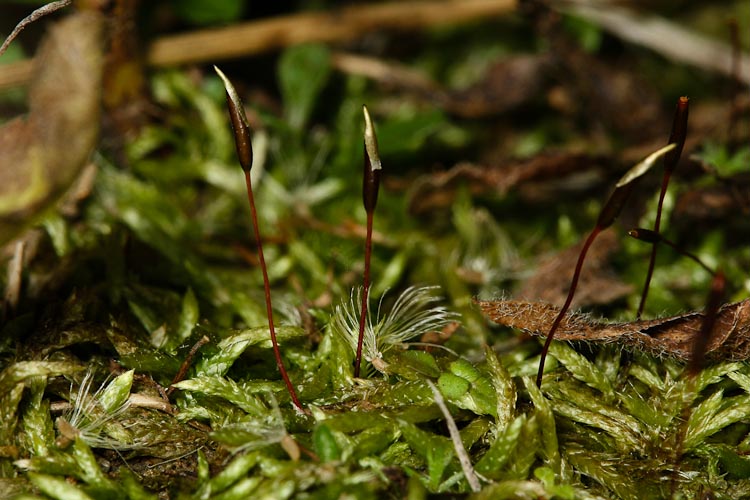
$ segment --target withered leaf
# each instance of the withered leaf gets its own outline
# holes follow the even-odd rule
[[[464,118],[477,118],[497,115],[522,106],[542,93],[549,79],[553,67],[550,55],[533,54],[509,57],[499,60],[490,66],[480,81],[464,89],[447,91],[437,95],[437,102],[449,112]]]
[[[665,318],[624,323],[610,323],[592,320],[584,314],[568,313],[563,319],[555,335],[556,340],[591,342],[604,344],[615,343],[659,355],[671,356],[684,360],[690,359],[695,338],[700,333],[704,315],[699,311]],[[706,359],[736,361],[750,358],[750,298],[739,302],[723,305],[718,313],[712,336],[706,350]],[[547,303],[512,300],[475,301],[486,317],[498,324],[522,330],[536,336],[545,336],[559,311],[557,307]]]
[[[29,114],[24,118],[17,118],[0,127],[0,244],[11,238],[32,218],[54,203],[69,186],[86,162],[97,141],[99,126],[102,69],[104,62],[102,39],[103,17],[95,12],[82,11],[67,17],[52,27],[38,52],[34,79],[29,91]]]
[[[590,248],[586,262],[582,269],[576,294],[571,304],[573,308],[596,304],[608,304],[632,292],[632,286],[622,282],[609,268],[610,256],[617,251],[620,245],[614,230],[603,231]],[[565,300],[571,281],[576,260],[580,253],[583,241],[558,253],[553,256],[538,263],[534,274],[526,280],[516,296],[521,299],[535,300],[553,303],[561,303]]]
[[[532,202],[548,199],[554,196],[555,192],[562,190],[580,191],[600,184],[606,177],[607,167],[613,160],[600,156],[593,156],[572,152],[546,152],[529,159],[509,161],[500,165],[481,165],[462,162],[446,171],[423,176],[416,180],[409,193],[409,207],[411,212],[416,214],[425,213],[437,208],[448,206],[452,203],[460,186],[467,186],[472,194],[491,193],[500,197],[513,190],[523,199]]]
[[[721,185],[698,188],[681,194],[676,200],[675,209],[675,219],[687,219],[689,224],[694,224],[699,222],[726,221],[734,218],[741,219],[746,218],[750,210],[750,176],[744,175],[737,175],[729,178]]]

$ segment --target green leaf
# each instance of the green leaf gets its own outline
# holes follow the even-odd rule
[[[736,450],[729,446],[725,445],[717,445],[714,450],[718,455],[721,464],[728,473],[740,479],[750,479],[750,458],[738,454]]]
[[[449,366],[450,372],[462,378],[471,383],[477,381],[481,375],[478,369],[468,361],[463,359],[459,359],[450,363]]]
[[[24,392],[24,384],[18,384],[6,392],[0,392],[0,442],[5,443],[13,443],[17,434],[17,428],[18,422],[17,415],[18,407]]]
[[[541,391],[530,378],[524,377],[523,381],[526,388],[536,409],[536,414],[540,424],[542,439],[542,450],[549,465],[556,474],[561,474],[561,459],[558,444],[557,430],[552,408],[549,400],[544,397]]]
[[[381,274],[371,290],[371,296],[376,297],[384,295],[389,290],[397,286],[403,278],[406,269],[409,262],[409,258],[412,251],[408,249],[400,251],[394,255],[394,256],[380,273]]]
[[[48,215],[42,220],[42,222],[51,240],[56,252],[59,257],[63,257],[69,253],[71,245],[69,239],[69,229],[65,219],[59,214],[55,212]]]
[[[314,448],[323,463],[340,459],[341,455],[341,451],[333,433],[327,425],[323,424],[319,424],[313,432],[313,442]]]
[[[709,164],[715,166],[718,170],[720,175],[726,177],[742,173],[747,171],[747,166],[750,162],[750,147],[746,146],[740,147],[731,153],[728,146],[709,140],[704,144],[703,150],[697,155]]]
[[[144,372],[171,378],[179,370],[180,364],[178,359],[162,351],[140,346],[137,351],[130,353],[120,353],[119,362],[122,366],[133,369],[138,372]]]
[[[246,477],[241,479],[224,492],[213,497],[213,500],[244,500],[248,498],[253,498],[252,494],[258,487],[262,483],[264,478],[255,476],[257,477]]]
[[[241,331],[221,341],[218,346],[219,352],[212,356],[201,360],[196,367],[196,376],[225,375],[231,366],[248,347],[255,345],[265,348],[272,348],[268,327],[259,327]],[[275,329],[278,342],[282,343],[291,339],[305,337],[305,332],[302,328],[287,326],[280,326]]]
[[[171,2],[174,10],[182,19],[192,24],[199,25],[204,25],[226,23],[240,19],[244,10],[245,0],[174,0]]]
[[[28,476],[31,482],[43,493],[56,500],[94,500],[75,485],[69,483],[64,479],[49,475],[30,472]]]
[[[476,472],[494,479],[501,476],[502,467],[507,463],[518,444],[522,429],[525,424],[527,419],[525,415],[519,415],[507,426],[501,429],[497,437],[493,442],[488,450],[477,463],[475,467]]]
[[[517,398],[516,386],[507,370],[503,365],[499,358],[490,346],[485,345],[485,356],[490,378],[495,390],[497,399],[497,422],[499,427],[508,426],[515,416],[515,409]]]
[[[744,420],[750,417],[750,396],[746,395],[723,398],[723,391],[719,390],[705,400],[694,409],[690,417],[683,446],[685,450],[689,450],[698,445],[705,439],[730,425]]]
[[[26,441],[28,447],[34,455],[47,455],[49,450],[50,443],[54,442],[55,433],[49,410],[50,403],[48,399],[43,399],[47,383],[46,377],[39,377],[30,381],[28,384],[31,390],[31,396],[23,416],[24,433],[18,437]],[[0,404],[5,401],[0,400]]]
[[[0,374],[0,396],[8,393],[19,383],[30,377],[43,376],[51,376],[71,374],[82,370],[84,366],[71,362],[57,361],[21,361],[7,366]]]
[[[179,382],[172,386],[183,391],[199,392],[204,394],[223,398],[239,407],[246,412],[255,415],[263,415],[269,412],[267,408],[258,397],[253,395],[253,385],[251,382],[247,383],[238,383],[233,380],[218,376],[201,376]],[[262,391],[267,391],[268,387],[264,385],[258,389]]]
[[[175,346],[187,339],[191,334],[199,318],[199,305],[192,288],[189,287],[183,298],[181,315],[180,316],[176,334],[173,344]]]
[[[442,374],[438,380],[438,386],[445,397],[451,400],[460,398],[466,395],[470,387],[470,382],[463,378],[455,374],[446,372]]]
[[[108,498],[116,498],[119,490],[113,482],[106,477],[100,468],[95,457],[90,448],[81,438],[75,440],[73,447],[73,454],[80,469],[80,473],[79,477],[91,487],[101,492],[108,492]]]
[[[130,370],[113,379],[99,396],[99,403],[101,407],[105,412],[110,413],[125,404],[129,398],[134,376],[134,370]]]
[[[388,353],[387,360],[394,373],[398,373],[411,378],[415,378],[420,376],[437,377],[441,375],[440,370],[434,357],[430,353],[423,351],[411,350],[409,351],[392,351]]]
[[[389,421],[387,425],[383,425],[367,428],[352,437],[352,453],[354,458],[363,458],[375,455],[381,452],[394,442],[400,435],[400,430]]]
[[[462,359],[452,362],[449,366],[450,372],[443,373],[437,381],[441,391],[450,402],[461,408],[470,410],[478,414],[497,416],[497,394],[489,378],[467,361]]]
[[[442,112],[432,107],[428,112],[415,112],[403,113],[399,116],[393,116],[379,122],[378,132],[379,146],[381,157],[386,157],[399,154],[418,152],[429,137],[446,125],[446,119]]]
[[[298,131],[302,131],[308,122],[317,98],[327,81],[330,73],[330,53],[324,45],[301,45],[287,49],[282,55],[278,68],[278,77],[285,106],[286,119],[292,128]]]
[[[601,27],[582,18],[570,16],[565,16],[563,20],[563,26],[576,38],[578,42],[585,51],[593,54],[599,50],[603,37],[603,33]]]
[[[348,433],[360,431],[375,427],[381,427],[392,423],[388,418],[380,414],[371,412],[348,411],[343,413],[326,418],[325,423],[331,429],[340,432]]]
[[[615,395],[613,389],[605,374],[585,357],[563,342],[555,342],[550,345],[549,354],[554,357],[568,369],[575,378],[596,389],[603,393],[607,398],[611,398]]]
[[[401,421],[400,427],[404,437],[411,448],[427,462],[429,481],[429,487],[434,490],[439,486],[446,468],[454,456],[454,450],[453,445],[450,439],[446,437],[433,434],[422,430],[412,424]]]
[[[554,412],[577,422],[603,430],[614,438],[620,451],[629,452],[635,449],[640,449],[644,446],[643,439],[644,432],[643,425],[632,416],[622,411],[616,406],[602,402],[601,394],[580,383],[572,381],[562,381],[556,384],[545,387],[552,401],[552,407]]]
[[[209,491],[216,493],[224,491],[248,474],[249,471],[258,463],[259,455],[256,451],[239,455],[226,465],[215,477],[210,480],[211,487]]]
[[[534,470],[534,476],[544,484],[546,490],[557,498],[564,500],[577,500],[576,492],[571,485],[555,485],[555,471],[547,467],[540,467]]]
[[[503,475],[511,478],[520,479],[528,477],[530,471],[532,466],[537,460],[537,456],[541,445],[540,440],[540,432],[538,420],[535,415],[530,418],[526,419],[517,440],[518,445],[513,450],[507,465],[508,470]]]
[[[124,468],[119,471],[120,477],[120,485],[124,491],[128,499],[133,500],[157,500],[158,496],[156,494],[150,493],[143,487],[139,481],[140,478],[128,469]]]

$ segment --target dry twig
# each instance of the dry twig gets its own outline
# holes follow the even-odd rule
[[[147,49],[147,63],[152,66],[169,66],[193,63],[215,62],[235,58],[245,57],[298,44],[314,42],[340,42],[361,37],[365,33],[387,28],[403,30],[421,28],[442,24],[452,24],[504,14],[516,10],[517,0],[453,0],[427,1],[413,0],[407,1],[359,5],[326,12],[310,12],[248,22],[220,28],[203,30],[157,38]],[[5,65],[0,75],[0,89],[21,85],[30,79],[27,61]]]
[[[750,55],[746,54],[741,55],[737,64],[733,60],[733,50],[731,46],[688,30],[660,17],[643,15],[607,2],[587,0],[574,0],[557,4],[573,15],[583,18],[632,43],[646,47],[673,61],[677,61],[732,77],[734,65],[739,64],[741,69],[738,76],[740,81],[750,85]]]

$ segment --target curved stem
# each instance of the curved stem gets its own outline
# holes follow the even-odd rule
[[[368,301],[370,282],[370,267],[372,244],[373,211],[367,213],[365,249],[365,254],[363,286],[360,321],[356,356],[355,360],[354,377],[360,377],[360,372],[363,340],[367,316]]]
[[[540,360],[536,382],[537,387],[541,387],[545,361],[553,337],[562,320],[569,308],[573,298],[578,282],[584,260],[589,248],[597,235],[601,232],[602,227],[596,226],[585,241],[580,253],[574,272],[568,295],[565,302],[554,321],[550,329],[543,347]]]
[[[643,291],[642,292],[641,299],[637,313],[636,319],[640,319],[644,309],[650,286],[650,284],[655,266],[655,262],[658,245],[658,242],[653,244],[649,262],[649,265]],[[653,231],[658,235],[660,232],[660,224],[664,200],[668,184],[669,184],[671,173],[667,168],[664,173],[657,208],[656,218]]]
[[[276,337],[273,319],[270,289],[270,284],[264,257],[255,204],[253,194],[250,172],[246,170],[245,175],[248,199],[251,210],[251,214],[257,247],[259,261],[263,277],[264,288],[268,322],[273,349],[277,366],[281,374],[283,380],[294,404],[299,410],[304,411],[284,366]]]
[[[677,252],[682,255],[692,260],[702,267],[706,271],[712,276],[716,276],[716,272],[707,265],[696,255],[681,248],[675,243],[665,238],[662,238],[661,241],[665,244],[669,246]]]

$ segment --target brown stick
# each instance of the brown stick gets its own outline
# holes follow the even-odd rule
[[[505,13],[516,8],[516,0],[444,0],[439,2],[433,1],[414,1],[377,3],[345,8],[335,11],[298,14],[234,25],[226,28],[205,30],[156,40],[149,49],[147,59],[151,64],[169,65],[245,56],[296,44],[311,42],[335,42],[361,37],[365,32],[384,28],[409,29],[446,23],[453,23]]]
[[[182,363],[177,373],[166,390],[166,394],[169,395],[175,390],[174,385],[183,380],[195,356],[200,348],[204,345],[209,342],[209,338],[204,334],[193,346]]]
[[[296,14],[236,24],[230,26],[161,37],[152,42],[147,49],[147,63],[151,66],[167,66],[211,62],[248,56],[297,44],[315,42],[339,42],[357,38],[368,32],[380,29],[416,29],[442,24],[453,24],[505,14],[516,9],[517,0],[410,0],[385,3],[374,3],[349,7],[334,11]],[[31,79],[31,61],[22,61],[1,66],[0,75],[0,89],[22,85]]]
[[[727,76],[732,78],[732,49],[730,45],[682,27],[661,17],[643,13],[619,6],[617,2],[602,2],[591,0],[577,0],[566,2],[555,2],[552,6],[560,6],[562,10],[596,25],[624,40],[647,48],[663,56],[669,60],[686,64]],[[738,76],[743,83],[750,83],[750,54],[744,53],[740,56],[743,72]]]

